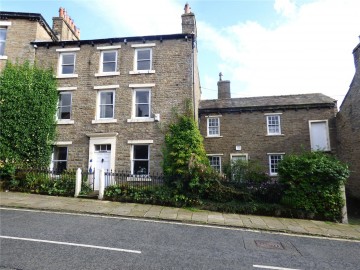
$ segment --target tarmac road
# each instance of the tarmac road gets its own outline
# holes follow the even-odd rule
[[[143,220],[121,217],[33,211],[22,209],[1,209],[0,213],[1,227],[1,252],[0,269],[138,269],[294,269],[359,269],[360,261],[360,242],[356,241],[281,234],[246,230],[237,228],[217,227],[150,220]]]

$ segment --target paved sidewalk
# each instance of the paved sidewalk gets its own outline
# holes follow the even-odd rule
[[[216,212],[197,210],[199,211],[192,211],[187,209],[131,203],[124,203],[105,201],[77,198],[49,196],[12,192],[0,192],[0,207],[22,208],[44,210],[79,213],[109,215],[127,217],[133,217],[162,220],[181,222],[233,227],[249,229],[291,233],[296,234],[308,235],[356,240],[360,240],[360,226],[311,220],[296,219],[234,214],[227,214]]]

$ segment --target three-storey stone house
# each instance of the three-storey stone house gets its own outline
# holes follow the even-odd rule
[[[194,118],[197,118],[197,107],[200,96],[200,90],[197,64],[196,31],[195,17],[187,4],[182,18],[182,33],[178,34],[84,40],[79,39],[79,32],[62,8],[59,12],[59,16],[54,18],[52,29],[39,14],[0,12],[1,60],[1,68],[7,60],[36,62],[39,66],[53,69],[58,82],[59,97],[57,119],[57,139],[54,143],[54,150],[51,168],[57,170],[84,168],[97,172],[101,169],[128,171],[132,174],[147,174],[161,172],[162,152],[164,141],[163,127],[170,123],[173,108],[181,113],[185,108],[184,103],[190,101],[194,106]]]

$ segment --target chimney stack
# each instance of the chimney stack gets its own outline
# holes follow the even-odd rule
[[[231,98],[230,85],[230,81],[228,80],[223,81],[222,78],[223,75],[220,71],[219,76],[219,80],[217,84],[218,86],[218,99],[224,99]]]
[[[53,25],[52,30],[56,33],[60,40],[80,40],[80,33],[79,28],[77,28],[75,24],[73,19],[70,17],[65,8],[60,7],[58,17],[53,17]]]
[[[191,12],[191,8],[189,4],[187,3],[186,2],[184,9],[184,14],[182,14],[182,33],[185,34],[194,34],[196,37],[197,33],[197,30],[195,17],[194,13]]]

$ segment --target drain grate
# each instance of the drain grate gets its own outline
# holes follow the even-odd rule
[[[258,240],[254,240],[255,243],[257,247],[263,248],[270,249],[284,250],[285,249],[281,242],[275,241]]]

